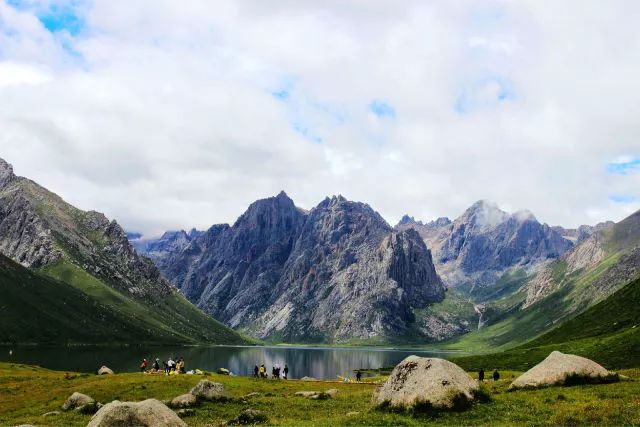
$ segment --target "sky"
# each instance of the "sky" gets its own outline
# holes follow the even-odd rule
[[[15,173],[31,178],[82,209],[102,211],[128,229],[153,237],[168,229],[208,228],[211,224],[234,221],[252,201],[286,191],[299,207],[312,208],[326,196],[337,194],[369,204],[394,225],[404,213],[426,221],[442,216],[456,217],[475,201],[487,198],[509,212],[527,208],[542,222],[570,227],[620,219],[640,208],[640,5],[636,0],[490,1],[351,1],[173,0],[0,0],[0,156],[14,165]]]

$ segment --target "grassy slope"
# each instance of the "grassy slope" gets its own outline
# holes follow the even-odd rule
[[[45,268],[46,274],[70,284],[126,317],[131,323],[143,325],[146,330],[150,332],[149,336],[151,340],[162,332],[173,336],[175,341],[189,343],[200,342],[233,344],[249,342],[237,333],[202,312],[190,303],[179,293],[153,301],[146,301],[144,305],[141,302],[128,297],[108,286],[93,276],[71,263],[63,262]],[[163,340],[159,342],[168,342]]]
[[[71,264],[59,264],[48,269],[47,275],[27,269],[0,254],[0,307],[0,342],[39,343],[107,343],[126,342],[185,343],[208,342],[240,343],[244,340],[235,333],[202,313],[177,294],[163,301],[161,306],[150,308],[124,296]],[[171,313],[166,319],[171,319],[177,323],[169,324],[162,313]]]
[[[481,367],[491,367],[524,369],[534,365],[546,357],[551,351],[556,350],[585,356],[593,359],[610,369],[640,366],[640,294],[640,279],[636,279],[603,301],[591,307],[584,312],[534,340],[508,351],[502,353],[468,357],[457,359],[456,362],[469,369],[477,369]]]
[[[471,333],[447,343],[446,348],[476,352],[502,350],[518,346],[548,331],[585,310],[591,305],[598,300],[597,291],[590,286],[593,281],[600,277],[607,269],[616,263],[620,256],[620,251],[608,256],[596,266],[586,271],[581,270],[569,275],[565,274],[566,265],[562,260],[555,261],[552,265],[554,272],[554,280],[559,284],[558,290],[524,310],[513,310],[511,315],[479,331]]]
[[[427,424],[442,425],[573,425],[579,424],[612,425],[640,425],[640,407],[637,396],[640,391],[640,381],[611,384],[555,388],[533,391],[505,392],[515,372],[505,372],[501,381],[488,383],[487,388],[493,398],[490,402],[475,405],[467,411],[417,416],[375,410],[370,401],[375,386],[364,384],[313,383],[294,381],[279,381],[211,375],[210,379],[224,384],[233,400],[225,403],[209,403],[197,408],[194,416],[184,419],[190,426],[219,425],[235,417],[244,409],[249,407],[263,411],[269,418],[269,424],[290,426],[387,425],[418,426]],[[89,415],[67,413],[43,418],[42,414],[59,409],[64,400],[74,391],[86,393],[102,402],[108,402],[115,399],[140,401],[146,398],[168,399],[185,392],[203,377],[183,375],[178,377],[150,376],[139,374],[126,374],[110,376],[78,375],[64,380],[64,373],[21,365],[0,364],[0,425],[14,425],[25,423],[59,426],[85,426],[90,419]],[[335,387],[340,391],[335,399],[313,400],[292,396],[297,390],[324,390]],[[622,372],[636,379],[640,379],[640,369]],[[262,395],[243,401],[241,396],[256,391]]]

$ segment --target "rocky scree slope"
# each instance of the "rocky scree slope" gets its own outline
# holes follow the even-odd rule
[[[327,198],[309,212],[298,209],[283,191],[278,196],[254,202],[234,225],[216,225],[194,239],[184,248],[173,253],[159,264],[164,273],[198,306],[228,324],[261,338],[292,342],[328,342],[361,339],[384,339],[407,330],[414,320],[413,308],[425,306],[444,297],[444,286],[435,271],[429,250],[415,230],[394,231],[378,213],[365,204],[349,201],[342,197]]]
[[[145,341],[154,341],[156,335],[163,337],[163,342],[214,341],[223,338],[236,342],[244,342],[241,337],[225,328],[187,302],[172,284],[161,276],[160,272],[150,259],[137,254],[131,246],[123,229],[114,221],[109,221],[103,214],[93,211],[82,211],[67,203],[58,196],[28,179],[16,176],[11,165],[0,158],[0,253],[28,268],[36,269],[55,278],[69,283],[91,297],[96,304],[104,304],[131,322],[138,322],[147,326]]]

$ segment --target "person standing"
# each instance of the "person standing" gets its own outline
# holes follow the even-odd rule
[[[485,377],[485,373],[484,369],[480,368],[482,369],[479,370],[478,377],[479,382],[483,382]]]
[[[253,377],[258,378],[259,376],[259,367],[256,365],[255,364],[253,371],[254,372]]]
[[[146,358],[144,358],[140,366],[140,372],[145,372],[148,365],[148,362]]]
[[[259,373],[261,378],[266,378],[267,376],[266,372],[266,368],[264,364],[262,364],[259,369]]]
[[[288,376],[289,369],[287,364],[286,363],[283,370],[284,374],[284,378],[285,380],[289,377]]]
[[[498,381],[500,379],[500,375],[497,369],[495,369],[493,373],[493,379],[494,381]]]
[[[356,370],[356,380],[359,384],[361,382],[362,374],[360,370],[358,370],[360,369]]]

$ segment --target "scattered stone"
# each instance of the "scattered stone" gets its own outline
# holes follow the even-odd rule
[[[553,351],[546,359],[523,374],[512,382],[509,388],[509,390],[538,388],[552,386],[570,385],[584,383],[595,383],[614,382],[619,380],[618,375],[605,369],[604,367],[589,359],[575,355],[565,354],[558,351]]]
[[[89,396],[78,392],[74,392],[64,403],[62,406],[62,410],[65,411],[74,410],[78,409],[79,410],[86,405],[95,406],[95,400]]]
[[[50,411],[52,412],[48,412],[44,414],[43,413],[43,417],[47,417],[56,416],[60,414],[62,412],[58,411]]]
[[[87,427],[106,427],[127,426],[150,427],[186,427],[187,425],[179,418],[177,414],[159,401],[154,399],[149,399],[141,402],[121,402],[116,400],[105,405],[92,417]]]
[[[243,396],[242,399],[247,399],[259,396],[262,394],[258,392],[252,392]]]
[[[217,371],[218,374],[223,375],[230,375],[230,371],[228,369],[224,368],[219,368]]]
[[[461,409],[467,406],[475,399],[475,395],[479,389],[478,383],[473,379],[461,368],[453,363],[443,359],[409,356],[397,365],[393,370],[388,380],[375,391],[373,398],[373,403],[381,407],[389,407],[397,409]]]
[[[324,393],[333,398],[334,397],[338,394],[338,390],[334,388],[327,390]]]
[[[197,404],[197,400],[196,396],[190,393],[188,393],[178,396],[171,400],[169,406],[175,408],[188,408]]]
[[[98,375],[112,375],[115,373],[111,369],[105,366],[103,366],[97,371]]]
[[[198,400],[206,400],[210,401],[215,400],[224,400],[228,397],[225,389],[222,384],[213,382],[209,380],[202,380],[190,390],[190,394],[194,395]]]
[[[300,379],[300,381],[319,381],[319,380],[313,377],[311,377],[305,376]]]
[[[295,393],[295,396],[310,397],[315,396],[320,394],[320,392],[314,391],[299,391]]]
[[[268,422],[268,417],[262,412],[258,410],[252,409],[246,409],[241,412],[239,416],[234,419],[229,421],[229,424],[234,425],[246,425],[250,424],[252,425],[264,423]]]
[[[180,409],[175,413],[181,418],[183,418],[195,415],[195,413],[196,413],[194,409]]]
[[[350,416],[356,416],[360,414],[360,412],[356,411],[351,411],[353,412],[349,412],[345,415]]]

